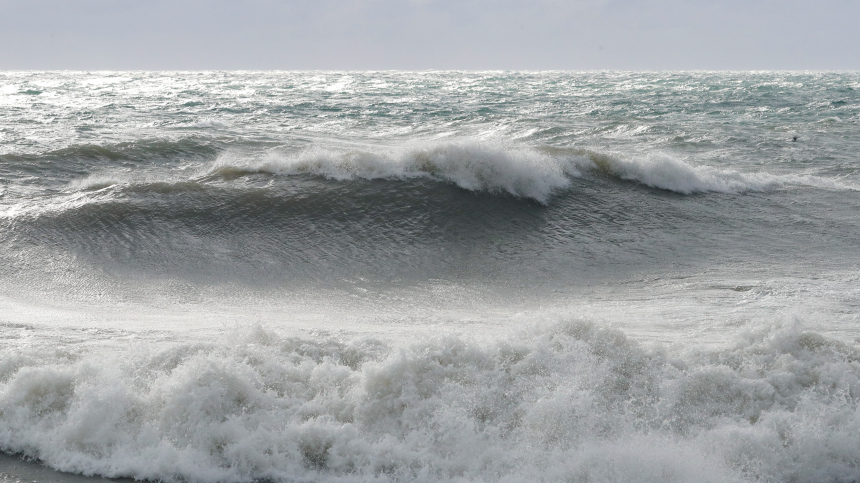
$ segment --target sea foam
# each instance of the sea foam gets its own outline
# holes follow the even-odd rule
[[[753,191],[767,191],[793,185],[842,190],[853,190],[857,188],[832,179],[811,175],[782,175],[759,172],[748,173],[703,165],[698,166],[662,153],[616,156],[577,149],[539,148],[502,143],[462,142],[413,144],[399,147],[377,147],[373,149],[339,150],[315,148],[290,154],[274,153],[259,157],[230,153],[221,154],[206,173],[230,176],[261,172],[282,175],[316,175],[339,181],[358,179],[401,179],[423,177],[438,179],[468,190],[507,194],[532,199],[546,205],[552,196],[570,187],[572,178],[580,178],[590,173],[600,173],[652,187],[683,194],[706,193],[710,192],[735,194]]]
[[[341,181],[356,179],[402,179],[420,177],[430,177],[450,182],[463,189],[508,194],[519,197],[530,198],[545,204],[553,193],[569,186],[571,177],[580,175],[576,159],[570,156],[556,157],[525,147],[471,142],[439,144],[417,144],[394,148],[378,148],[374,150],[354,150],[342,151],[316,148],[292,154],[272,154],[259,158],[250,159],[232,154],[225,154],[215,162],[212,171],[216,173],[232,173],[235,169],[284,175],[310,174]]]
[[[746,173],[730,169],[722,169],[709,166],[695,166],[663,153],[654,153],[646,155],[629,157],[616,157],[594,154],[587,157],[597,170],[624,179],[652,187],[684,194],[715,192],[733,194],[748,192],[763,192],[792,185],[841,190],[856,190],[856,188],[833,179],[810,175],[801,175],[797,174],[781,175],[760,172]]]
[[[259,189],[260,185],[228,184],[238,178],[260,173],[277,176],[319,176],[340,184],[356,180],[406,180],[420,178],[449,183],[466,190],[529,199],[547,206],[555,196],[570,192],[574,181],[603,177],[687,195],[712,193],[737,194],[768,191],[793,187],[806,187],[842,191],[858,191],[858,187],[835,178],[804,174],[774,174],[766,172],[748,172],[695,164],[661,153],[637,155],[611,155],[579,149],[522,146],[505,142],[462,141],[439,143],[409,143],[405,145],[348,150],[317,147],[295,152],[274,151],[263,154],[226,150],[212,161],[187,169],[148,170],[136,174],[123,170],[98,172],[70,181],[63,190],[53,196],[0,207],[0,219],[58,213],[96,203],[117,201],[122,194],[127,202],[140,195],[207,191],[214,180],[220,188],[243,189]]]
[[[230,334],[219,341],[156,346],[136,345],[121,353],[83,353],[74,357],[53,351],[33,354],[6,352],[0,358],[0,449],[25,454],[64,471],[175,482],[274,481],[696,481],[856,481],[860,476],[855,457],[860,446],[860,352],[856,347],[790,326],[749,331],[725,349],[692,348],[680,353],[645,349],[618,332],[578,320],[534,328],[516,335],[482,343],[446,336],[407,346],[372,339],[296,338],[258,327]]]

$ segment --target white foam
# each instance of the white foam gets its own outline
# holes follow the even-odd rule
[[[655,153],[638,157],[592,157],[592,163],[596,168],[613,174],[623,179],[637,182],[647,186],[687,194],[714,192],[735,194],[752,191],[767,191],[790,185],[796,185],[839,190],[854,190],[858,189],[835,180],[812,175],[778,175],[766,173],[743,173],[737,170],[721,169],[709,166],[694,166],[664,154]]]
[[[860,444],[860,350],[793,326],[760,329],[741,335],[734,345],[719,350],[691,346],[682,354],[644,349],[620,333],[579,321],[529,329],[513,337],[480,343],[444,336],[409,346],[359,338],[340,340],[329,337],[295,338],[259,328],[228,334],[218,342],[146,346],[137,342],[108,351],[72,355],[63,351],[4,352],[0,357],[0,449],[28,454],[64,471],[167,481],[398,481],[580,481],[618,482],[853,481],[860,477],[855,458]]]
[[[419,177],[438,178],[468,190],[510,194],[514,196],[529,198],[546,204],[553,193],[570,186],[570,177],[579,175],[579,156],[553,156],[525,147],[465,141],[441,144],[426,144],[416,143],[397,148],[376,148],[372,150],[339,151],[319,148],[289,155],[272,154],[260,159],[249,159],[231,154],[224,155],[214,164],[213,169],[236,168],[286,175],[311,174],[342,181],[354,179],[403,179]]]
[[[217,119],[213,119],[207,118],[191,124],[189,124],[189,127],[202,128],[220,128],[227,127],[230,125],[223,121]]]
[[[95,174],[71,181],[68,186],[68,190],[77,191],[97,190],[108,187],[120,184],[128,183],[128,181],[124,180],[119,177],[115,176],[100,174]]]
[[[571,178],[582,176],[583,172],[598,171],[648,186],[684,194],[716,192],[734,194],[753,191],[767,191],[792,185],[841,190],[853,190],[857,188],[834,179],[811,175],[756,173],[744,173],[736,170],[694,165],[661,153],[639,156],[606,156],[578,150],[540,149],[503,143],[462,141],[445,143],[415,143],[400,147],[377,147],[367,150],[336,150],[316,148],[293,154],[270,154],[261,158],[252,158],[234,153],[223,154],[211,168],[210,173],[228,169],[236,169],[284,175],[311,174],[341,181],[356,179],[402,179],[418,177],[428,177],[447,181],[467,190],[509,194],[535,200],[545,205],[553,195],[571,186]]]

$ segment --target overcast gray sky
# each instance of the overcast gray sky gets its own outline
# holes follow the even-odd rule
[[[860,0],[292,0],[0,0],[0,69],[157,69],[180,70],[211,69],[467,69],[656,70],[721,69],[860,70]]]

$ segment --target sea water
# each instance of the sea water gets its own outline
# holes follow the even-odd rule
[[[31,458],[63,472],[175,482],[386,482],[390,481],[701,482],[847,482],[860,480],[860,81],[858,73],[261,72],[1,72],[0,77],[0,451]]]

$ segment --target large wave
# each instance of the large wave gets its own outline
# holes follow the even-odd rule
[[[271,151],[265,154],[250,154],[246,152],[228,150],[189,175],[185,170],[179,178],[174,174],[160,177],[149,174],[142,176],[131,173],[96,173],[68,184],[71,190],[90,190],[113,186],[162,189],[165,184],[191,185],[221,180],[232,180],[259,173],[284,176],[317,176],[340,182],[355,180],[398,180],[425,178],[453,184],[465,190],[511,195],[547,204],[552,196],[570,187],[572,178],[581,178],[590,174],[607,175],[623,180],[682,194],[705,193],[741,193],[751,191],[767,191],[791,185],[843,190],[857,188],[834,179],[802,174],[779,175],[762,172],[745,173],[735,170],[693,165],[668,155],[657,153],[646,155],[610,155],[579,149],[518,146],[504,143],[464,142],[413,143],[398,147],[376,147],[372,149],[327,149],[318,147],[294,152]]]
[[[237,157],[231,153],[221,156],[212,167],[210,173],[229,177],[251,172],[262,172],[280,175],[316,175],[339,181],[358,179],[404,179],[420,177],[436,179],[451,183],[466,190],[508,194],[516,197],[531,198],[545,205],[553,193],[570,186],[570,176],[580,176],[579,156],[553,156],[530,148],[473,143],[429,144],[386,149],[337,151],[322,149],[312,149],[292,154],[272,154],[258,158]]]
[[[483,344],[446,336],[404,347],[372,339],[296,338],[258,327],[226,335],[221,341],[154,346],[137,343],[119,352],[7,351],[0,355],[0,450],[31,456],[64,471],[175,482],[326,481],[697,481],[856,481],[860,476],[855,460],[860,442],[860,354],[856,347],[790,326],[753,330],[725,349],[695,348],[679,353],[645,349],[620,332],[577,321],[539,327]]]
[[[743,173],[690,164],[659,155],[639,159],[566,149],[512,147],[497,143],[464,142],[346,150],[273,151],[266,154],[231,151],[197,164],[149,165],[100,170],[29,198],[14,191],[0,200],[0,239],[5,248],[4,272],[38,278],[38,270],[53,270],[57,258],[69,253],[82,264],[120,273],[166,275],[217,282],[227,280],[267,284],[350,277],[393,279],[460,276],[494,279],[556,277],[567,280],[588,267],[609,263],[621,267],[705,258],[727,247],[725,239],[715,235],[711,227],[730,221],[737,236],[728,241],[750,254],[748,236],[768,236],[783,243],[785,233],[819,233],[831,217],[799,228],[783,220],[784,212],[762,211],[760,201],[727,194],[667,197],[650,187],[670,189],[672,193],[729,193],[773,189],[802,191],[788,183],[819,184],[829,190],[852,189],[825,178]],[[56,251],[37,257],[24,254],[37,245]],[[759,246],[771,258],[782,253]],[[67,276],[52,272],[50,280]]]

